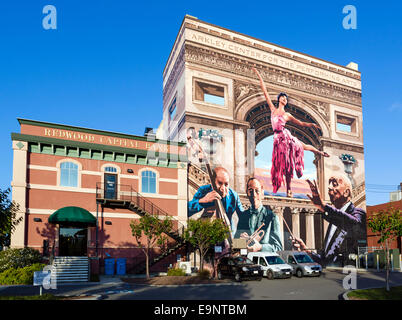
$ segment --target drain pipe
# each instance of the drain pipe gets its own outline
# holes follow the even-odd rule
[[[96,217],[96,256],[98,259],[98,210],[99,204],[97,201]]]

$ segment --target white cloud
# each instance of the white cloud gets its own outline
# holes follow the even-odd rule
[[[402,110],[402,103],[396,102],[394,103],[393,103],[389,109],[389,111],[393,112],[394,111]]]

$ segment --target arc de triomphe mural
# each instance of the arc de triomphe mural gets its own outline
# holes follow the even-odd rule
[[[328,179],[335,173],[341,172],[348,175],[353,185],[353,203],[365,211],[364,166],[361,89],[361,77],[357,64],[352,62],[345,67],[204,22],[187,15],[183,21],[163,73],[163,120],[158,132],[161,137],[185,142],[187,128],[194,128],[198,138],[215,141],[216,149],[210,151],[214,166],[224,166],[231,173],[230,184],[240,195],[245,193],[247,178],[254,174],[254,158],[256,145],[263,139],[273,134],[270,113],[257,78],[251,68],[256,67],[262,76],[272,101],[276,103],[278,93],[285,92],[289,95],[289,112],[299,120],[317,124],[320,129],[300,127],[287,122],[286,126],[296,138],[330,154],[328,158],[316,157],[314,162],[317,168],[317,179],[321,194],[328,201]],[[295,235],[304,236],[309,247],[319,247],[328,224],[315,217],[316,210],[309,200],[272,196],[265,199],[265,203],[284,215]]]

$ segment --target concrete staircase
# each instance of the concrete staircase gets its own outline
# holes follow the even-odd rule
[[[76,256],[58,256],[60,257],[55,257],[52,266],[52,271],[51,282],[55,281],[56,283],[69,282],[89,282],[89,261],[88,257]]]

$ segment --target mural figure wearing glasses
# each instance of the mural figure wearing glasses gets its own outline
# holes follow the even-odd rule
[[[310,254],[315,261],[325,265],[331,265],[339,263],[344,263],[348,261],[349,253],[358,254],[358,243],[364,243],[367,237],[366,230],[366,212],[362,209],[355,207],[352,201],[352,187],[349,178],[342,174],[337,174],[329,178],[328,194],[332,205],[325,204],[320,195],[315,181],[312,182],[308,180],[312,194],[308,196],[319,211],[323,213],[322,217],[329,223],[324,239],[324,244],[323,249],[316,253],[308,249],[303,240],[297,238],[293,239],[293,244],[296,249],[305,251]]]

